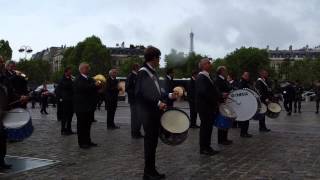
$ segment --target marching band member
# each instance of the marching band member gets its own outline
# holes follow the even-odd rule
[[[136,62],[132,67],[132,71],[127,77],[125,88],[126,91],[128,95],[128,101],[130,105],[131,121],[131,136],[134,138],[139,139],[137,138],[142,138],[143,136],[141,133],[141,128],[142,124],[141,120],[137,117],[137,109],[135,95],[135,89],[137,78],[138,71],[140,67],[138,63],[137,65]]]
[[[272,90],[269,82],[268,81],[268,72],[265,70],[263,69],[259,71],[259,76],[260,76],[256,82],[256,84],[255,86],[258,91],[259,92],[261,101],[267,105],[270,100],[271,102],[271,99],[273,96]],[[262,115],[260,119],[259,117],[259,128],[260,132],[267,132],[272,131],[266,127],[265,119],[265,115]]]
[[[76,114],[77,120],[77,127],[78,143],[80,148],[85,149],[89,149],[87,148],[98,146],[91,141],[90,133],[91,125],[94,120],[94,112],[96,108],[96,102],[98,90],[101,86],[101,82],[95,82],[92,78],[88,76],[90,68],[89,64],[85,63],[81,63],[79,66],[79,70],[80,74],[75,80],[73,84],[74,91],[73,98],[74,96],[73,102],[74,110]]]
[[[166,70],[166,75],[164,81],[164,86],[163,86],[165,90],[166,93],[169,93],[173,91],[174,87],[174,80],[173,82],[174,74],[174,70],[170,68]],[[174,100],[167,98],[166,101],[167,106],[169,107],[173,107],[174,101]]]
[[[48,114],[46,110],[46,109],[48,105],[48,101],[49,91],[48,91],[46,82],[44,82],[41,91],[40,89],[41,103],[41,108],[40,113],[43,114]]]
[[[251,89],[252,88],[250,84],[250,76],[249,72],[245,71],[242,75],[239,83],[239,87],[240,89],[247,88]],[[252,137],[252,135],[248,133],[249,124],[249,120],[244,121],[238,122],[240,126],[241,130],[240,133],[240,137],[248,138]]]
[[[197,128],[201,127],[196,124],[197,120],[197,113],[198,115],[196,108],[195,91],[195,81],[198,74],[198,71],[194,70],[190,79],[188,86],[188,94],[187,96],[189,104],[190,114],[190,128]]]
[[[205,58],[199,62],[199,69],[202,71],[198,75],[195,83],[195,87],[196,91],[195,93],[196,107],[201,121],[200,128],[200,134],[199,132],[200,140],[200,154],[208,155],[211,156],[219,153],[211,147],[211,139],[214,121],[213,121],[218,114],[219,110],[219,104],[220,94],[212,79],[209,74],[212,67],[211,63],[209,59]]]
[[[120,127],[115,125],[114,120],[115,115],[117,107],[119,90],[118,86],[119,80],[116,79],[117,75],[118,74],[117,69],[111,69],[109,72],[109,76],[107,80],[106,88],[105,93],[107,116],[107,128],[112,130],[115,129],[119,129]]]
[[[172,99],[176,98],[176,94],[166,94],[163,92],[161,90],[158,76],[155,70],[159,65],[160,57],[161,53],[160,50],[152,46],[148,46],[145,50],[144,56],[145,60],[143,67],[139,71],[137,76],[137,80],[135,90],[135,95],[137,108],[138,118],[143,122],[143,126],[145,131],[144,142],[144,155],[145,163],[144,174],[143,179],[147,180],[152,179],[164,179],[165,175],[160,173],[156,170],[155,163],[156,150],[158,142],[158,138],[160,125],[160,120],[163,110],[165,110],[167,106],[164,101],[168,96]]]
[[[227,74],[227,70],[225,66],[219,66],[217,69],[217,75],[216,80],[215,82],[219,91],[223,94],[223,98],[226,98],[232,89],[229,83],[226,78],[227,78],[228,72]],[[232,140],[228,140],[228,129],[218,129],[218,143],[224,145],[228,145],[232,144]]]

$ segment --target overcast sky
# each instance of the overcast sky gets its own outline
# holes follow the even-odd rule
[[[113,47],[118,43],[124,41],[127,45],[132,44],[153,45],[159,47],[164,54],[169,53],[172,48],[185,52],[189,52],[189,35],[191,28],[195,35],[194,44],[196,52],[214,58],[223,57],[235,49],[244,46],[251,46],[264,48],[268,45],[274,50],[277,46],[281,49],[286,49],[292,44],[294,48],[299,48],[308,44],[310,48],[320,44],[320,0],[314,0],[182,0],[61,0],[0,0],[0,39],[8,39],[14,52],[12,58],[17,59],[24,56],[17,51],[21,45],[29,45],[36,52],[51,46],[60,46],[64,44],[71,47],[86,37],[93,35],[99,36],[107,47]]]

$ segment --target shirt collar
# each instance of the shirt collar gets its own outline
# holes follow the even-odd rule
[[[171,80],[172,80],[172,77],[168,75],[167,74],[167,78]]]
[[[81,77],[82,76],[87,79],[88,79],[88,76],[81,73]]]

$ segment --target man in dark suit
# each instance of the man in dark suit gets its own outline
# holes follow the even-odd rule
[[[72,73],[72,69],[69,67],[67,67],[64,72],[64,74],[58,85],[59,90],[61,94],[60,99],[61,97],[61,107],[62,111],[61,130],[61,134],[64,135],[69,135],[74,134],[71,127],[71,124],[74,111],[73,110],[73,88]]]
[[[260,76],[256,82],[255,86],[258,91],[260,95],[260,100],[267,105],[270,100],[272,99],[273,95],[270,83],[268,80],[268,72],[265,70],[263,69],[259,71],[259,76]],[[264,115],[259,118],[259,128],[260,132],[268,132],[271,130],[266,127],[265,119],[265,115]]]
[[[119,129],[120,127],[115,125],[114,121],[115,113],[117,108],[118,98],[119,91],[118,86],[119,81],[116,79],[117,75],[117,70],[115,69],[111,69],[109,72],[109,76],[107,80],[106,88],[105,93],[106,102],[107,114],[107,128],[110,129]]]
[[[175,98],[175,95],[170,93],[169,95],[161,92],[158,75],[155,70],[159,65],[160,57],[161,53],[159,49],[151,46],[145,49],[145,55],[144,53],[145,61],[143,67],[139,71],[137,76],[137,80],[135,90],[135,95],[137,108],[138,118],[143,122],[143,126],[145,131],[144,144],[144,153],[145,163],[144,174],[143,179],[147,180],[152,179],[161,179],[165,178],[165,175],[160,173],[156,170],[155,163],[156,147],[157,149],[159,131],[160,125],[160,120],[163,110],[168,106],[164,103],[164,99],[169,96],[173,99]]]
[[[282,89],[282,93],[284,101],[283,103],[286,111],[287,111],[287,115],[290,116],[292,112],[292,106],[295,96],[295,90],[293,86],[290,82],[285,82],[283,87]]]
[[[249,72],[245,71],[242,75],[238,85],[239,87],[239,89],[247,88],[252,89],[252,86],[250,84],[250,76]],[[238,122],[240,126],[241,130],[240,131],[240,137],[247,138],[253,137],[252,136],[252,135],[248,133],[249,124],[249,120],[244,121]]]
[[[174,73],[173,68],[172,70],[171,68],[166,70],[166,75],[164,81],[164,87],[163,85],[165,92],[165,93],[169,93],[173,91],[174,87],[174,83],[173,79],[174,77]],[[173,107],[174,101],[174,100],[167,98],[166,99],[166,103],[168,107]]]
[[[96,106],[97,91],[101,86],[100,82],[95,82],[92,78],[88,76],[90,67],[88,63],[81,63],[79,66],[79,70],[80,74],[75,80],[73,84],[74,89],[73,100],[73,104],[74,110],[76,114],[77,120],[77,125],[78,143],[80,148],[86,149],[98,145],[91,141],[90,134],[91,125],[94,120],[94,113]]]
[[[8,89],[6,84],[7,79],[5,75],[5,69],[4,60],[1,55],[0,58],[0,170],[5,169],[10,169],[11,167],[11,165],[10,165],[5,162],[5,158],[7,151],[7,144],[6,133],[3,125],[3,121],[4,112],[7,108],[8,92],[7,93]]]
[[[198,74],[198,71],[194,70],[192,73],[192,75],[189,82],[188,87],[187,95],[189,104],[190,112],[190,128],[198,128],[201,127],[196,124],[197,118],[197,114],[198,114],[196,109],[195,96],[195,81]]]
[[[219,66],[217,69],[217,75],[216,80],[215,82],[218,89],[226,98],[228,94],[229,94],[232,89],[230,84],[227,80],[227,74],[228,76],[227,70],[225,66]],[[218,132],[218,142],[219,144],[228,145],[232,144],[232,140],[228,140],[228,129],[220,129],[219,127]]]
[[[141,138],[143,137],[140,131],[141,129],[142,124],[141,120],[137,117],[137,109],[135,97],[135,89],[138,71],[140,67],[139,64],[133,64],[132,69],[132,71],[127,77],[125,88],[126,91],[128,95],[128,101],[130,105],[131,121],[131,136],[134,138]]]
[[[212,149],[211,144],[211,139],[214,121],[214,120],[218,113],[219,105],[219,100],[221,96],[218,90],[209,74],[212,67],[211,63],[209,59],[202,59],[199,63],[199,68],[201,71],[197,77],[195,84],[196,93],[195,95],[196,103],[196,107],[201,121],[200,128],[200,154],[208,155],[211,156],[216,154],[219,152]]]

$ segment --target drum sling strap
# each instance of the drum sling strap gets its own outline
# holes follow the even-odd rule
[[[146,67],[141,67],[139,71],[143,71],[147,72],[147,73],[154,82],[159,93],[161,95],[160,87],[156,76],[151,73]]]

